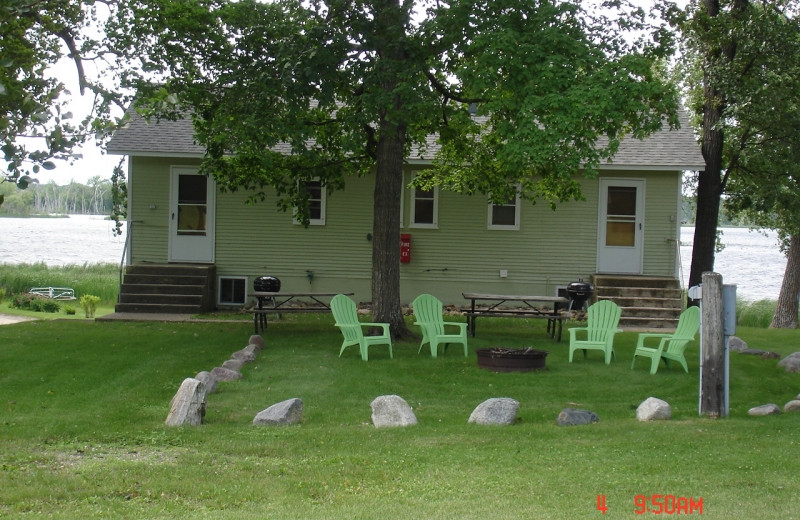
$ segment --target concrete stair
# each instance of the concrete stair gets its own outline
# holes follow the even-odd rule
[[[599,300],[612,300],[622,308],[620,323],[621,328],[648,330],[672,329],[676,327],[683,306],[682,297],[682,291],[678,279],[665,277],[630,276],[612,275],[593,275],[592,282],[595,288],[594,299]]]
[[[123,282],[120,287],[119,300],[114,310],[118,313],[195,314],[212,310],[215,306],[214,287],[215,266],[202,264],[137,264],[126,267]]]

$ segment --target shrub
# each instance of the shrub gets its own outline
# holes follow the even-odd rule
[[[60,309],[60,305],[57,301],[48,299],[43,297],[35,298],[30,302],[31,310],[38,312],[57,313]]]
[[[84,311],[87,318],[93,318],[96,310],[97,305],[100,301],[100,298],[97,296],[87,294],[80,297],[79,302]]]
[[[0,304],[4,300],[7,294],[6,290],[4,287],[0,287]]]
[[[12,295],[11,304],[12,307],[27,310],[31,310],[31,301],[37,298],[41,298],[40,296],[28,293],[19,293]]]
[[[12,295],[11,304],[12,307],[24,310],[29,310],[37,312],[42,312],[55,313],[60,311],[60,305],[58,302],[36,294],[26,293],[20,293]]]

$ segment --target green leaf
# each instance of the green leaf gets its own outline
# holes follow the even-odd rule
[[[56,164],[51,161],[47,161],[42,164],[42,167],[46,169],[47,170],[52,170],[56,168]]]

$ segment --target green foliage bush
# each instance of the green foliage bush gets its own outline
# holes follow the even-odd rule
[[[93,295],[87,294],[82,296],[79,300],[79,302],[84,311],[87,318],[93,318],[97,307],[97,305],[100,301],[100,297]]]
[[[12,307],[25,310],[29,310],[37,312],[57,313],[60,309],[60,305],[57,301],[49,299],[39,295],[27,293],[19,293],[12,296],[11,305]]]

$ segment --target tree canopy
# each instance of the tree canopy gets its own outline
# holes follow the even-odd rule
[[[755,3],[748,0],[718,1],[708,0],[691,4],[683,15],[680,26],[684,37],[684,66],[681,70],[698,123],[703,133],[703,149],[708,168],[700,174],[695,243],[690,284],[698,283],[703,271],[713,270],[717,219],[721,197],[727,193],[727,209],[746,215],[750,221],[762,226],[780,230],[785,239],[800,232],[800,225],[796,217],[800,202],[797,180],[800,157],[800,69],[800,25],[797,20],[798,6],[796,1],[774,0]],[[797,322],[797,281],[785,299],[794,308],[787,313]]]
[[[92,0],[75,1],[57,0],[6,0],[0,8],[0,149],[6,162],[0,168],[0,180],[14,182],[20,188],[27,188],[41,168],[52,169],[56,167],[52,159],[72,159],[74,147],[110,125],[109,105],[120,96],[101,84],[98,77],[86,73],[85,62],[98,60],[101,56],[102,46],[95,35],[99,34],[99,24],[95,7],[99,2]],[[81,119],[67,109],[70,94],[63,79],[52,74],[51,67],[63,59],[69,59],[73,63],[81,94],[93,94],[92,110]]]
[[[130,66],[121,81],[137,90],[139,111],[151,117],[192,117],[198,142],[208,150],[201,170],[215,177],[224,190],[250,189],[253,201],[267,199],[270,186],[278,192],[277,202],[283,209],[299,208],[302,217],[308,196],[298,180],[319,179],[328,190],[343,188],[348,176],[375,174],[372,301],[375,320],[391,323],[395,335],[405,332],[399,300],[399,220],[404,161],[414,151],[426,150],[432,135],[438,136],[436,167],[419,175],[415,182],[424,187],[434,184],[469,193],[480,192],[502,199],[519,188],[523,197],[555,203],[581,197],[575,176],[581,172],[591,175],[597,165],[612,154],[623,136],[642,137],[676,120],[677,94],[661,73],[673,42],[668,30],[648,25],[644,11],[616,1],[622,12],[586,8],[587,2],[520,0],[456,0],[425,3],[394,0],[281,0],[274,2],[207,0],[123,0],[106,32],[113,47]]]

